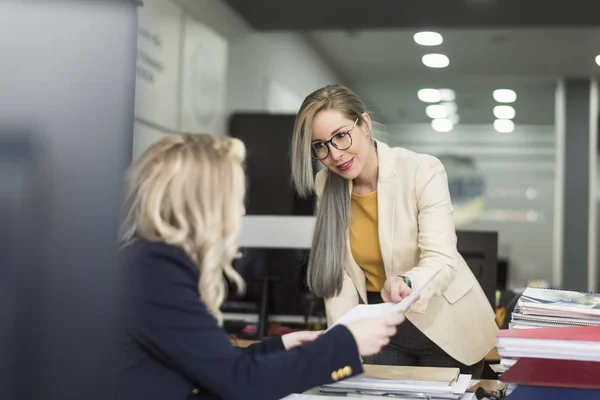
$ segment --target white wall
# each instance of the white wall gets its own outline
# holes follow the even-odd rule
[[[327,84],[338,83],[339,78],[331,68],[322,59],[299,33],[253,33],[231,44],[229,73],[228,78],[228,108],[229,112],[238,111],[265,111],[270,85],[274,84],[288,89],[290,96],[296,97],[298,103],[295,110],[289,109],[295,113],[304,97],[314,90]]]
[[[554,126],[518,126],[511,134],[500,134],[487,125],[466,125],[458,124],[452,132],[440,133],[433,131],[429,125],[391,125],[387,127],[388,134],[382,136],[382,141],[419,152],[437,155],[447,154],[471,157],[485,181],[484,209],[474,220],[458,228],[472,230],[490,230],[499,232],[499,255],[510,259],[510,284],[514,287],[521,286],[532,280],[545,280],[552,283],[552,255],[555,152]]]
[[[134,159],[153,142],[169,132],[182,130],[207,132],[219,136],[227,135],[227,122],[231,113],[238,111],[260,111],[296,112],[303,98],[314,89],[338,81],[336,74],[299,33],[256,33],[237,13],[222,0],[146,0],[145,10],[140,10],[141,20],[162,38],[170,38],[169,43],[162,43],[163,48],[156,50],[156,56],[165,67],[162,72],[157,71],[157,76],[162,76],[162,88],[158,84],[154,90],[138,91],[133,155]],[[201,124],[195,130],[190,110],[192,98],[188,92],[189,79],[195,75],[189,73],[189,42],[198,39],[192,34],[191,23],[195,32],[207,32],[212,48],[227,47],[226,59],[215,60],[207,57],[198,76],[205,72],[215,74],[222,70],[224,84],[222,111],[218,110],[207,130]],[[211,98],[196,96],[195,100],[208,104]],[[198,90],[202,90],[202,83],[198,83]]]

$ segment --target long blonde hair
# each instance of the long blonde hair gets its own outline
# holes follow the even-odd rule
[[[238,247],[245,182],[243,163],[245,156],[245,147],[241,141],[231,138],[219,140],[208,134],[171,134],[151,145],[132,165],[128,174],[124,221],[121,230],[121,240],[127,244],[139,238],[181,247],[194,262],[199,270],[198,293],[209,311],[222,324],[220,307],[227,294],[226,275],[241,294],[244,289],[243,279],[232,267],[231,262]]]
[[[351,209],[351,199],[346,178],[327,170],[327,178],[320,199],[307,271],[307,282],[310,290],[318,296],[326,298],[334,296],[342,289],[344,264],[348,255],[346,246],[347,232]],[[356,94],[343,85],[330,85],[315,91],[306,97],[296,117],[290,152],[292,181],[298,193],[302,196],[307,196],[315,192],[313,162],[311,148],[313,119],[319,112],[327,110],[337,110],[351,121],[358,120],[357,125],[372,128],[362,115],[368,111]]]

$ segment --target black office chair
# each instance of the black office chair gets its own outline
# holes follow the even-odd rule
[[[457,237],[458,241],[457,246],[458,251],[462,256],[477,279],[494,310],[496,305],[495,296],[497,281],[498,240],[498,233],[489,231],[457,231]]]

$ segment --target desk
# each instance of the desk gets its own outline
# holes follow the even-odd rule
[[[476,392],[477,388],[482,387],[486,392],[497,391],[502,389],[507,385],[497,380],[479,380],[479,382],[474,386],[468,389],[468,392]],[[372,377],[383,379],[389,379],[391,374],[387,374],[387,370],[392,371],[395,366],[379,366],[377,376],[375,374],[371,374]],[[306,392],[306,394],[320,394],[319,390],[318,388],[314,388]],[[331,396],[331,393],[326,395]]]

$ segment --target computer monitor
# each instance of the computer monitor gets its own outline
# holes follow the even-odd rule
[[[226,320],[240,319],[245,321],[257,319],[258,323],[258,337],[268,336],[268,322],[297,323],[305,322],[312,300],[306,284],[306,270],[314,226],[314,217],[254,216],[245,216],[241,239],[241,257],[232,264],[245,280],[247,289],[244,295],[238,296],[231,291],[226,302],[221,306]],[[252,315],[256,318],[247,318]]]
[[[495,295],[497,284],[498,235],[498,232],[480,231],[457,231],[457,247],[458,251],[462,256],[477,279],[490,303],[493,309],[495,307]]]

